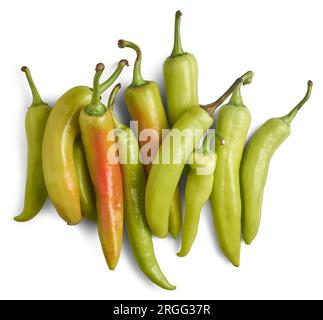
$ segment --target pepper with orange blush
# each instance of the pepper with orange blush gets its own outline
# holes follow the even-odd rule
[[[100,98],[99,81],[104,69],[104,65],[100,62],[96,67],[96,72],[93,83],[93,96],[90,104],[81,111],[79,121],[82,140],[85,150],[87,162],[95,191],[98,220],[98,231],[103,252],[107,263],[110,270],[114,270],[120,257],[123,231],[123,190],[121,169],[115,153],[115,140],[110,137],[114,129],[114,122],[111,112],[101,103]]]

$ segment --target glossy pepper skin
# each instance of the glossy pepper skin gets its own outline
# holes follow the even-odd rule
[[[140,268],[147,277],[155,284],[167,290],[174,290],[176,287],[170,284],[162,272],[160,268],[154,252],[152,236],[147,224],[145,216],[145,206],[144,202],[145,196],[145,189],[147,180],[144,168],[140,160],[138,143],[134,133],[131,129],[120,122],[114,114],[112,109],[115,101],[115,97],[121,86],[117,84],[111,94],[109,101],[109,107],[112,112],[118,140],[118,146],[123,180],[124,200],[124,217],[129,241],[135,258]]]
[[[146,214],[148,224],[153,234],[161,238],[166,237],[168,231],[169,211],[172,197],[179,182],[182,172],[190,154],[196,149],[204,133],[213,124],[213,115],[215,108],[221,105],[226,98],[230,95],[235,87],[242,81],[240,77],[217,101],[205,107],[199,105],[193,106],[185,112],[175,124],[170,132],[165,138],[155,157],[151,171],[147,181],[145,202]],[[170,163],[163,163],[158,161],[163,158],[170,159]],[[178,137],[178,135],[183,135],[184,139],[175,139],[172,137]]]
[[[17,222],[22,222],[30,220],[37,215],[43,206],[48,196],[44,180],[42,165],[42,142],[45,128],[50,111],[49,106],[43,102],[33,81],[30,71],[27,67],[22,67],[22,71],[25,73],[31,89],[33,98],[31,106],[29,107],[25,117],[25,126],[27,141],[28,152],[27,159],[27,173],[25,191],[24,207],[22,212],[14,218]]]
[[[239,177],[239,170],[244,146],[251,119],[250,113],[243,103],[240,92],[240,84],[234,91],[228,104],[222,106],[218,114],[216,124],[217,131],[221,133],[225,138],[226,144],[220,147],[217,140],[214,148],[217,154],[217,164],[214,175],[214,184],[210,199],[212,208],[215,227],[220,246],[224,254],[231,262],[235,266],[239,266],[240,260],[241,230],[241,201]],[[247,84],[251,82],[253,76],[253,72],[247,72],[243,77],[243,84]]]
[[[277,149],[285,140],[290,134],[290,125],[300,108],[304,105],[311,95],[312,86],[312,82],[309,80],[307,91],[305,96],[295,108],[290,111],[287,115],[280,118],[274,118],[270,119],[257,129],[251,138],[245,150],[241,164],[240,171],[240,175],[242,199],[242,221],[243,237],[246,244],[250,244],[255,238],[258,232],[261,218],[261,211],[263,195],[268,173],[270,162],[273,155]]]
[[[142,54],[140,48],[135,44],[131,42],[123,40],[119,40],[118,45],[121,48],[129,47],[136,51],[137,56],[134,67],[132,84],[125,90],[125,100],[132,119],[138,121],[138,132],[140,138],[140,133],[147,129],[154,129],[156,133],[151,139],[150,143],[153,147],[148,154],[153,158],[157,151],[159,146],[163,141],[162,130],[168,128],[168,123],[160,92],[157,83],[153,81],[147,81],[142,78],[141,69]],[[170,234],[176,239],[180,232],[182,222],[181,205],[181,201],[179,187],[177,187],[174,194],[170,209],[169,230]],[[145,167],[147,175],[149,175],[152,163],[148,163]],[[139,140],[140,147],[142,147],[148,142]]]
[[[178,256],[183,257],[187,255],[191,249],[197,234],[201,211],[203,207],[208,200],[212,190],[213,186],[214,172],[216,164],[216,154],[210,149],[209,142],[209,136],[207,135],[204,142],[202,150],[195,150],[190,157],[189,162],[191,168],[187,178],[185,190],[185,215],[182,234],[181,245],[181,249],[177,254]],[[218,135],[216,136],[221,138],[221,144],[224,145],[224,139]]]
[[[77,86],[66,92],[63,96],[59,98],[49,116],[44,134],[43,147],[43,166],[45,181],[49,196],[59,215],[70,225],[78,224],[82,218],[80,199],[80,193],[73,156],[73,148],[75,139],[79,133],[79,115],[81,110],[91,102],[92,94],[92,90],[86,86]],[[121,60],[112,76],[100,85],[100,92],[104,91],[112,84],[122,71],[123,67],[128,64],[126,60]]]
[[[74,148],[73,152],[74,156],[74,160],[80,193],[80,199],[81,209],[82,215],[86,218],[90,220],[96,220],[97,218],[96,205],[94,189],[90,176],[89,171],[87,165],[85,153],[84,148],[82,144],[81,138],[77,138],[74,143]]]
[[[186,52],[182,49],[180,31],[181,11],[177,11],[175,15],[175,21],[174,44],[172,53],[165,61],[163,67],[163,72],[166,91],[166,95],[168,110],[168,116],[172,127],[178,119],[191,107],[199,104],[198,95],[198,67],[196,59],[192,54]]]
[[[107,109],[100,101],[100,96],[99,81],[104,69],[103,63],[96,66],[96,74],[94,78],[93,95],[90,104],[81,111],[79,119],[82,140],[84,147],[88,166],[92,182],[94,186],[96,196],[98,229],[99,236],[103,252],[107,263],[110,270],[114,270],[120,257],[123,231],[123,190],[121,170],[119,162],[115,161],[114,156],[114,150],[115,140],[109,137],[114,128],[114,123],[111,111]]]

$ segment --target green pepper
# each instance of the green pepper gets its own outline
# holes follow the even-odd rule
[[[220,246],[225,256],[231,261],[234,266],[239,266],[240,260],[241,230],[241,203],[239,179],[239,170],[244,146],[251,119],[250,113],[243,103],[240,92],[241,84],[245,85],[252,81],[253,73],[248,71],[243,77],[243,81],[240,85],[236,87],[228,104],[224,105],[220,110],[217,117],[216,128],[226,138],[226,144],[220,147],[219,141],[215,143],[215,150],[217,154],[217,165],[214,174],[214,184],[210,199],[213,213],[214,223]]]
[[[181,11],[176,11],[175,17],[174,46],[171,55],[164,61],[163,70],[166,92],[166,97],[168,109],[168,116],[172,127],[178,119],[191,107],[199,104],[198,95],[198,67],[196,59],[192,54],[185,52],[182,47],[180,33]]]
[[[19,222],[27,221],[36,216],[43,206],[48,196],[44,180],[42,164],[42,142],[47,121],[50,111],[49,107],[41,98],[32,78],[30,71],[27,67],[22,67],[22,71],[25,73],[32,92],[33,100],[31,106],[29,107],[25,117],[25,128],[26,132],[28,149],[27,164],[27,173],[25,191],[24,207],[22,212],[17,216],[14,219]]]
[[[182,234],[181,250],[176,254],[181,257],[186,256],[189,252],[193,244],[198,231],[199,220],[201,211],[203,207],[208,200],[212,190],[214,176],[214,172],[216,165],[216,156],[215,152],[211,150],[209,143],[213,140],[207,135],[204,141],[202,150],[198,149],[193,152],[188,162],[191,168],[187,178],[185,190],[185,215]],[[221,144],[224,145],[225,141],[219,134],[215,133],[215,137],[219,138]]]
[[[260,126],[252,136],[245,150],[240,168],[242,201],[242,219],[243,237],[246,244],[251,244],[257,234],[259,228],[261,217],[261,211],[263,195],[268,173],[270,162],[273,155],[277,149],[285,140],[290,134],[290,125],[299,110],[306,102],[310,98],[312,87],[312,81],[308,81],[308,87],[305,97],[286,115],[280,118],[274,118],[270,119]]]
[[[162,133],[163,129],[168,129],[168,123],[159,88],[156,82],[144,80],[141,74],[141,69],[142,53],[139,46],[129,41],[119,40],[117,45],[121,48],[127,47],[135,50],[137,56],[134,66],[132,83],[125,91],[125,100],[132,119],[138,121],[138,136],[140,137],[140,133],[147,129],[151,129],[155,130],[156,134],[150,137],[152,139],[148,142],[155,148],[150,149],[150,155],[152,159],[155,155],[153,151],[162,143]],[[170,209],[169,230],[170,234],[176,239],[180,232],[182,222],[181,205],[181,201],[179,187],[176,188]],[[144,166],[147,174],[149,175],[152,163],[151,162]],[[143,141],[139,139],[139,145],[143,148],[147,141]]]
[[[168,231],[169,211],[172,198],[177,187],[183,170],[189,156],[198,145],[204,133],[213,124],[213,114],[215,109],[220,106],[242,80],[240,77],[234,83],[220,98],[210,105],[205,106],[195,105],[188,109],[179,119],[165,138],[154,159],[152,168],[147,182],[145,204],[147,221],[150,228],[155,235],[161,238],[166,237]],[[163,158],[170,161],[164,164]]]
[[[144,168],[140,161],[139,148],[137,140],[132,130],[120,122],[113,111],[113,107],[116,95],[121,87],[119,83],[113,90],[109,99],[109,107],[112,112],[116,130],[115,130],[119,148],[119,154],[123,179],[124,199],[124,216],[128,236],[131,247],[136,260],[140,268],[147,277],[153,282],[164,289],[171,290],[175,289],[175,286],[171,285],[163,274],[156,259],[153,246],[152,236],[147,224],[145,216],[145,203],[144,205],[146,181],[147,180]]]
[[[85,151],[82,143],[81,138],[77,138],[74,143],[74,151],[73,149],[74,160],[80,193],[80,199],[81,209],[83,216],[90,220],[96,220],[97,218],[96,205],[94,189],[90,176],[86,161]]]

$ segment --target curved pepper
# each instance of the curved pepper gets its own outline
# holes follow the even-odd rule
[[[125,98],[131,118],[138,122],[138,130],[139,138],[141,132],[146,129],[155,129],[156,135],[152,136],[150,142],[153,147],[150,151],[149,155],[153,158],[158,149],[159,145],[163,142],[162,130],[168,128],[168,124],[164,107],[162,101],[160,92],[157,83],[153,81],[147,81],[142,78],[141,71],[142,54],[140,48],[135,44],[131,42],[123,40],[119,40],[117,45],[121,48],[129,47],[136,51],[137,57],[134,65],[133,78],[131,85],[125,90]],[[179,187],[176,188],[170,209],[169,231],[176,240],[180,232],[182,222],[181,205],[181,201]],[[149,175],[152,163],[148,163],[145,168],[147,175]],[[140,147],[142,147],[148,142],[139,140]]]
[[[114,124],[111,112],[100,101],[100,96],[102,92],[99,87],[99,81],[104,69],[103,63],[96,66],[96,74],[94,78],[93,91],[93,95],[90,104],[81,111],[79,119],[82,140],[84,147],[88,166],[92,182],[94,186],[96,196],[98,223],[98,230],[102,248],[108,267],[114,271],[120,257],[123,231],[123,193],[122,178],[120,164],[114,161],[113,147],[115,144],[115,139],[108,139],[109,135],[114,129]]]
[[[195,150],[190,157],[189,162],[191,169],[188,175],[185,190],[185,215],[182,234],[181,250],[176,254],[182,258],[188,254],[193,244],[197,234],[201,210],[208,200],[212,190],[214,176],[214,172],[216,165],[216,155],[214,151],[210,150],[209,142],[210,143],[209,135],[207,135],[204,141],[203,148],[202,150]],[[220,144],[224,145],[225,141],[218,133],[214,136],[220,140]]]
[[[182,15],[181,11],[177,11],[175,15],[175,21],[174,44],[171,55],[165,60],[163,67],[163,71],[166,90],[166,95],[168,110],[168,114],[171,126],[173,126],[178,119],[191,107],[199,104],[198,95],[198,67],[196,59],[193,55],[184,51],[181,44],[180,28],[181,16]]]
[[[259,228],[261,217],[261,211],[263,195],[269,169],[270,161],[274,153],[290,134],[290,125],[299,110],[306,102],[310,97],[313,83],[308,80],[308,88],[305,96],[294,109],[291,110],[289,114],[280,118],[274,118],[270,119],[260,126],[252,136],[245,150],[240,168],[241,189],[242,197],[242,224],[244,240],[246,244],[251,244],[257,234]]]
[[[140,268],[147,277],[154,283],[162,288],[169,290],[177,288],[170,284],[162,272],[160,268],[154,252],[152,236],[147,224],[145,216],[145,203],[144,205],[146,181],[147,180],[144,168],[140,161],[139,148],[137,140],[132,130],[120,122],[114,114],[112,109],[115,101],[115,97],[121,86],[118,84],[113,90],[110,96],[109,103],[109,108],[111,109],[116,130],[116,137],[118,138],[119,154],[123,179],[124,201],[124,215],[128,238],[135,258]]]
[[[42,141],[47,120],[50,113],[50,109],[48,105],[43,102],[33,81],[30,71],[27,67],[22,67],[22,71],[25,73],[32,92],[33,100],[31,106],[29,107],[25,117],[25,126],[28,150],[27,161],[27,173],[25,191],[24,207],[22,212],[17,216],[14,219],[19,222],[27,221],[36,216],[43,206],[48,196],[44,180],[42,165]]]
[[[215,145],[215,150],[217,154],[217,164],[214,176],[214,184],[210,199],[213,213],[214,224],[221,249],[226,257],[231,261],[234,266],[239,266],[240,260],[241,230],[241,201],[239,179],[239,170],[244,146],[251,119],[250,113],[243,103],[240,92],[241,83],[234,91],[228,104],[224,105],[220,110],[217,117],[216,128],[226,138],[226,144],[220,147],[217,141]],[[243,77],[243,84],[247,84],[251,82],[253,76],[253,72],[247,72]]]
[[[84,148],[82,144],[81,138],[77,138],[74,143],[74,151],[73,149],[74,160],[80,193],[80,197],[81,211],[84,217],[90,220],[96,220],[97,218],[96,205],[94,189],[91,180],[88,168],[87,166],[85,153]]]
[[[185,112],[175,124],[170,132],[165,138],[155,157],[151,171],[148,180],[146,190],[145,204],[147,221],[150,228],[154,234],[161,238],[166,237],[168,230],[169,212],[171,201],[181,176],[182,172],[190,154],[196,149],[204,133],[213,124],[213,116],[214,110],[224,102],[227,97],[231,94],[235,87],[241,83],[242,79],[238,78],[234,83],[218,100],[211,104],[203,107],[199,105],[193,106]],[[169,163],[164,163],[159,159],[170,159]],[[180,138],[178,143],[174,140]]]
[[[75,166],[73,159],[73,147],[75,139],[79,131],[79,114],[81,110],[91,102],[92,94],[92,90],[86,86],[77,86],[66,92],[63,96],[59,98],[48,119],[44,135],[43,146],[43,166],[45,181],[49,196],[59,215],[70,225],[77,224],[81,221],[82,217],[80,201],[80,195]],[[100,92],[104,91],[111,86],[127,63],[127,60],[121,60],[112,76],[100,85]]]

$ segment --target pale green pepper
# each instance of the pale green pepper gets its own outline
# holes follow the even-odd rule
[[[305,96],[295,108],[288,114],[280,118],[274,118],[270,119],[257,129],[251,138],[244,153],[240,168],[240,176],[242,199],[242,223],[243,237],[246,244],[251,244],[257,234],[260,225],[261,215],[262,200],[271,158],[276,150],[285,140],[290,134],[290,125],[300,108],[304,105],[311,95],[312,85],[312,81],[308,81],[308,88]]]
[[[217,116],[216,129],[226,138],[226,144],[220,147],[217,140],[215,144],[215,150],[217,154],[217,165],[214,174],[214,184],[210,199],[212,208],[215,228],[221,249],[226,257],[231,261],[234,266],[239,266],[240,260],[241,234],[241,202],[239,178],[239,169],[247,134],[251,119],[250,112],[243,103],[240,92],[240,88],[241,84],[247,84],[251,82],[253,76],[253,72],[247,72],[243,77],[243,82],[235,89],[229,102],[221,108]]]
[[[181,257],[186,256],[189,252],[193,244],[197,234],[201,211],[203,207],[208,200],[212,190],[213,184],[214,172],[216,165],[216,154],[210,147],[210,143],[214,139],[209,139],[210,135],[207,135],[204,141],[203,148],[194,151],[190,157],[189,162],[191,169],[187,178],[185,190],[185,215],[182,234],[181,250],[177,255]],[[215,133],[215,137],[217,137],[222,145],[226,142],[224,140],[220,135]]]
[[[135,258],[140,268],[147,277],[158,286],[167,290],[174,290],[176,287],[170,284],[162,272],[155,255],[153,246],[152,235],[148,227],[145,216],[145,190],[147,179],[143,165],[140,161],[140,153],[137,139],[132,129],[120,122],[113,110],[114,103],[116,95],[120,89],[121,85],[117,84],[113,89],[110,96],[108,106],[111,111],[113,117],[115,128],[115,134],[117,138],[123,180],[124,200],[124,218],[127,230],[128,238]]]
[[[191,107],[199,104],[198,95],[198,67],[196,59],[193,54],[188,53],[183,50],[181,42],[180,28],[181,16],[182,15],[181,11],[177,11],[175,15],[175,21],[174,44],[171,55],[165,60],[163,67],[163,72],[165,84],[168,110],[168,115],[171,127],[172,127],[179,118]]]

